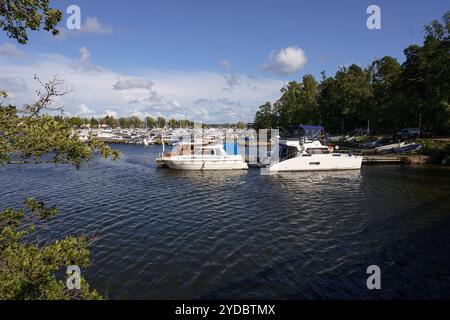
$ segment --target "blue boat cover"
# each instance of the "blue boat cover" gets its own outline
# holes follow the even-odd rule
[[[239,147],[237,143],[231,142],[226,142],[228,143],[224,143],[224,150],[228,153],[226,154],[233,155],[239,155]]]

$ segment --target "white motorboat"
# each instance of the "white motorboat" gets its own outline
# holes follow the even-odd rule
[[[334,151],[332,147],[324,146],[317,140],[313,141],[301,140],[283,140],[279,141],[280,153],[279,161],[274,163],[272,161],[267,167],[269,172],[296,171],[309,171],[332,170],[345,170],[360,169],[361,167],[363,157],[353,155],[350,153],[338,153]]]
[[[126,139],[119,135],[114,135],[110,137],[109,140],[112,141],[123,141]]]
[[[143,138],[142,143],[142,144],[146,146],[153,145],[155,142],[153,138],[153,137],[150,136],[148,137]]]
[[[197,144],[180,142],[174,146],[171,152],[161,154],[156,160],[157,164],[171,169],[182,170],[235,170],[248,169],[248,166],[241,155],[239,154],[237,146],[230,148],[229,146],[217,143],[207,144]]]
[[[116,135],[113,132],[113,130],[108,128],[109,129],[103,129],[99,132],[97,134],[98,139],[103,140],[107,140],[112,138]]]

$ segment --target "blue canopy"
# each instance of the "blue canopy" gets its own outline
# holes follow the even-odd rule
[[[324,138],[322,136],[324,132],[324,127],[319,125],[315,126],[311,125],[300,125],[295,127],[294,128],[294,136],[298,137],[298,138],[302,137],[307,138],[312,140]]]
[[[239,155],[240,153],[238,143],[234,142],[225,142],[223,146],[227,154],[232,155]]]

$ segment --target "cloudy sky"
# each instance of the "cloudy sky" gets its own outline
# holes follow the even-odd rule
[[[448,7],[448,1],[309,1],[230,1],[172,1],[109,1],[97,0],[89,1],[50,1],[65,14],[60,26],[61,35],[54,37],[44,32],[31,32],[27,46],[20,45],[0,31],[0,88],[8,90],[10,103],[21,105],[34,100],[38,84],[32,77],[36,73],[43,82],[56,75],[67,82],[74,92],[57,102],[64,105],[65,114],[89,117],[109,115],[120,116],[164,116],[170,118],[200,120],[209,123],[251,121],[260,104],[278,99],[280,89],[287,81],[298,80],[308,72],[318,77],[323,69],[331,76],[339,66],[355,63],[366,65],[378,57],[390,55],[402,61],[404,48],[409,44],[421,43],[423,26],[443,14]],[[381,30],[369,30],[366,26],[367,8],[372,3],[381,7]],[[77,4],[81,10],[81,30],[66,29],[67,6]]]

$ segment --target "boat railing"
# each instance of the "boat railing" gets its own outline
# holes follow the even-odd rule
[[[300,153],[300,151],[295,151],[293,152],[288,154],[282,157],[282,159],[280,156],[280,161],[282,161],[298,157]]]
[[[338,149],[334,148],[332,152],[333,153],[350,154],[359,155],[357,156],[363,155],[364,152],[368,150],[356,148],[340,148]]]

